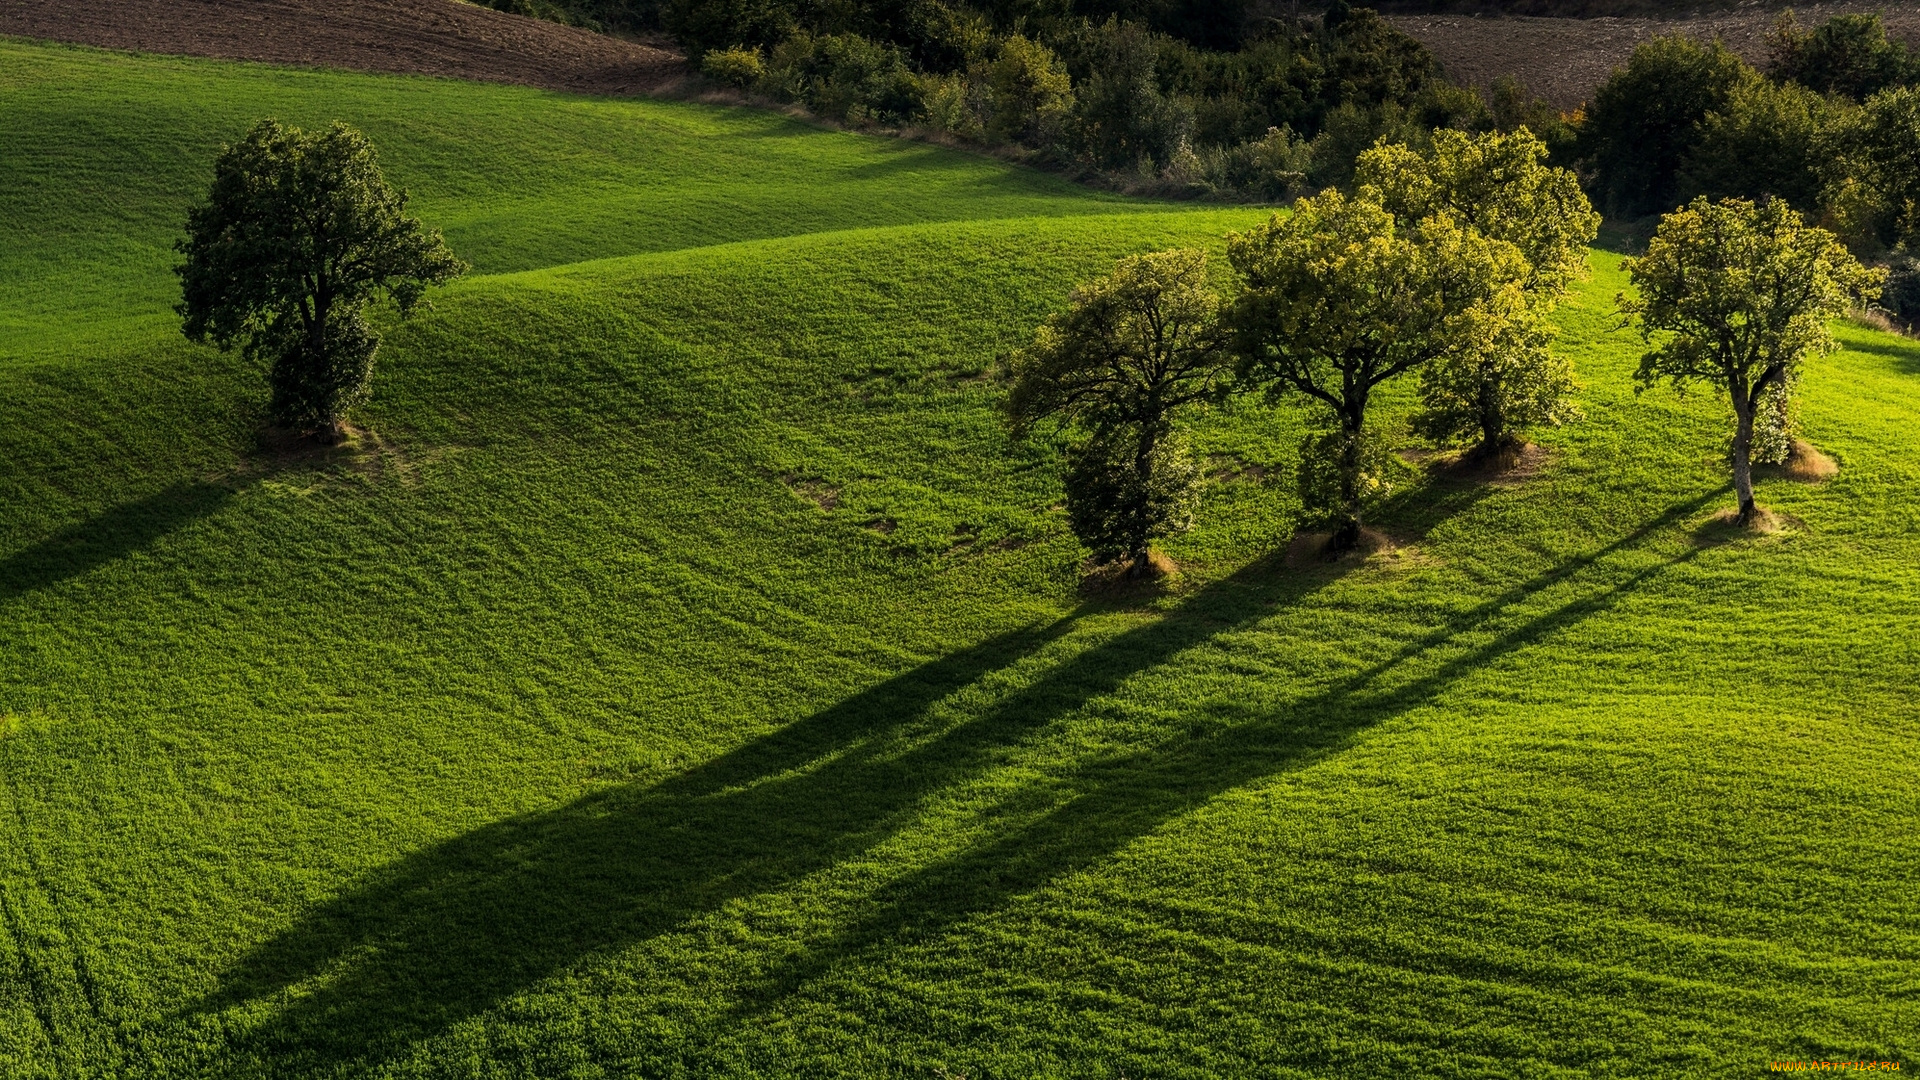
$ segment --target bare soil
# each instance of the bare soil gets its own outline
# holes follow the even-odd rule
[[[1156,550],[1149,550],[1149,568],[1144,575],[1133,575],[1131,560],[1123,559],[1102,563],[1088,562],[1084,564],[1080,590],[1081,596],[1089,598],[1130,599],[1150,598],[1163,592],[1169,582],[1179,574],[1179,567],[1171,558]]]
[[[1682,33],[1704,40],[1720,37],[1730,49],[1760,67],[1766,63],[1765,37],[1780,11],[1759,6],[1673,18],[1633,17],[1576,18],[1485,15],[1389,15],[1389,22],[1424,43],[1455,79],[1484,88],[1503,73],[1518,77],[1533,93],[1566,110],[1586,102],[1615,66],[1623,65],[1639,42],[1661,34]],[[1880,11],[1891,35],[1913,42],[1920,41],[1920,4],[1880,4],[1843,2],[1807,5],[1794,9],[1803,28],[1817,26],[1835,14]]]
[[[1766,467],[1764,471],[1782,478],[1807,483],[1823,483],[1837,475],[1840,467],[1831,457],[1804,440],[1793,440],[1787,460],[1782,465]]]
[[[685,57],[662,45],[625,40],[449,0],[0,0],[0,34],[127,50],[410,74],[425,74],[598,94],[636,94],[662,88],[686,77]]]

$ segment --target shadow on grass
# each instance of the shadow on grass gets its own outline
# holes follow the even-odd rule
[[[1844,350],[1888,358],[1894,361],[1901,373],[1920,374],[1920,341],[1891,342],[1851,340],[1843,343]]]
[[[184,525],[214,513],[236,493],[231,486],[205,482],[178,483],[151,496],[122,504],[33,544],[0,561],[0,602],[57,584],[145,548]]]
[[[1065,642],[1080,616],[1011,633],[921,666],[672,779],[599,792],[562,808],[492,824],[408,857],[306,916],[239,962],[196,1014],[270,999],[279,1009],[228,1051],[233,1058],[273,1061],[277,1073],[324,1072],[386,1058],[557,973],[669,932],[739,899],[774,890],[872,849],[917,822],[927,801],[1002,762],[1015,746],[1122,684],[1228,632],[1250,627],[1336,579],[1332,568],[1289,575],[1275,557],[1196,591],[1169,613],[1070,654],[956,722],[940,720],[941,700]],[[746,985],[702,991],[715,1022],[744,1022],[839,963],[865,951],[926,939],[1110,857],[1124,846],[1225,791],[1315,760],[1374,724],[1416,707],[1475,669],[1604,609],[1674,560],[1599,584],[1577,580],[1596,563],[1677,523],[1704,503],[1673,508],[1621,540],[1465,611],[1364,670],[1274,713],[1227,705],[1211,723],[1083,765],[1065,778],[1069,794],[1043,811],[999,827],[975,846],[876,887],[829,933],[796,947],[737,957],[727,965]],[[1518,610],[1563,584],[1578,594],[1541,612]],[[696,1048],[698,1032],[671,1024]]]

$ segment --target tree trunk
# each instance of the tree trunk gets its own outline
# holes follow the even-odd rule
[[[1747,394],[1736,387],[1732,394],[1737,420],[1736,431],[1732,448],[1733,480],[1739,507],[1737,521],[1744,525],[1753,522],[1756,511],[1752,485],[1751,460],[1755,409]]]
[[[310,387],[322,385],[322,374],[327,370],[327,327],[331,312],[332,293],[323,277],[317,290],[314,305],[315,316],[310,331],[309,349],[306,358],[309,370],[305,373]],[[324,445],[338,445],[344,438],[343,418],[338,414],[335,395],[329,392],[318,436]]]
[[[1337,553],[1355,549],[1359,544],[1362,525],[1360,516],[1362,467],[1361,440],[1364,414],[1355,409],[1342,415],[1343,443],[1339,467],[1342,509],[1343,513],[1328,543],[1329,553]]]
[[[1505,418],[1497,404],[1497,386],[1489,375],[1483,372],[1476,391],[1478,419],[1481,430],[1481,441],[1467,456],[1479,460],[1490,460],[1505,448],[1508,437],[1505,425]]]
[[[1134,534],[1132,538],[1131,564],[1127,573],[1129,577],[1144,578],[1151,572],[1150,549],[1152,523],[1149,519],[1152,472],[1152,455],[1157,445],[1158,433],[1153,424],[1142,424],[1135,457],[1136,488],[1134,502],[1130,509],[1131,525]]]

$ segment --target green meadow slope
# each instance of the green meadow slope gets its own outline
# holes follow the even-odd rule
[[[1246,405],[1207,416],[1193,438],[1214,464],[1199,528],[1168,546],[1185,571],[1161,596],[1084,599],[1048,450],[1011,445],[996,422],[992,360],[1118,254],[1219,240],[1261,212],[1126,202],[938,148],[816,130],[766,113],[414,79],[307,72],[0,42],[0,1075],[11,1077],[684,1077],[1751,1076],[1776,1059],[1920,1060],[1920,394],[1920,346],[1858,327],[1805,377],[1804,428],[1843,468],[1824,486],[1764,480],[1760,497],[1795,523],[1779,535],[1735,538],[1709,521],[1727,502],[1717,400],[1631,391],[1634,340],[1611,329],[1618,258],[1606,254],[1560,322],[1584,384],[1585,422],[1545,434],[1546,464],[1524,483],[1470,484],[1436,475],[1401,491],[1379,519],[1402,547],[1361,565],[1286,565],[1297,416]],[[168,247],[218,148],[261,116],[358,125],[475,273],[388,335],[359,446],[292,458],[255,450],[260,374],[178,337]]]

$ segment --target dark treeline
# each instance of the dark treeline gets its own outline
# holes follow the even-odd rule
[[[1754,69],[1717,42],[1703,43],[1677,36],[1649,40],[1601,87],[1579,120],[1570,158],[1578,163],[1595,204],[1613,218],[1634,219],[1673,209],[1696,196],[1780,199],[1841,237],[1856,253],[1887,262],[1894,270],[1883,304],[1905,325],[1920,321],[1920,266],[1912,256],[1920,237],[1920,55],[1887,36],[1878,15],[1843,15],[1808,30],[1787,12],[1771,33],[1766,71]]]
[[[1887,261],[1895,270],[1885,306],[1909,326],[1920,318],[1920,211],[1920,58],[1888,34],[1877,15],[1843,15],[1809,29],[1784,12],[1772,33],[1764,71],[1719,44],[1673,35],[1644,42],[1584,108],[1563,115],[1508,79],[1484,93],[1451,83],[1425,48],[1372,11],[1338,0],[1321,10],[1268,0],[514,0],[489,0],[497,6],[605,28],[656,27],[673,34],[709,79],[849,125],[928,130],[1139,192],[1276,202],[1327,187],[1349,188],[1358,155],[1378,143],[1430,147],[1434,130],[1532,132],[1548,146],[1551,163],[1576,171],[1597,207],[1616,220],[1646,219],[1700,196],[1782,199],[1842,237],[1858,253]]]
[[[1272,199],[1347,181],[1356,155],[1379,140],[1406,141],[1441,127],[1491,127],[1493,114],[1478,94],[1447,81],[1428,51],[1372,12],[1339,4],[1314,18],[1253,17],[1234,0],[1194,0],[1188,3],[1041,3],[999,0],[975,8],[914,0],[895,5],[800,6],[669,0],[662,18],[711,78],[842,121],[933,129],[966,141],[1019,148],[1057,167],[1097,172],[1121,183],[1233,198]]]
[[[1271,201],[1348,181],[1356,156],[1379,140],[1417,142],[1437,127],[1486,130],[1527,121],[1551,143],[1562,126],[1554,110],[1529,105],[1515,87],[1492,101],[1447,79],[1426,49],[1368,9],[1237,0],[904,0],[490,0],[496,7],[610,29],[654,26],[673,34],[708,78],[854,126],[914,127],[1026,154],[1040,164],[1176,194]]]

